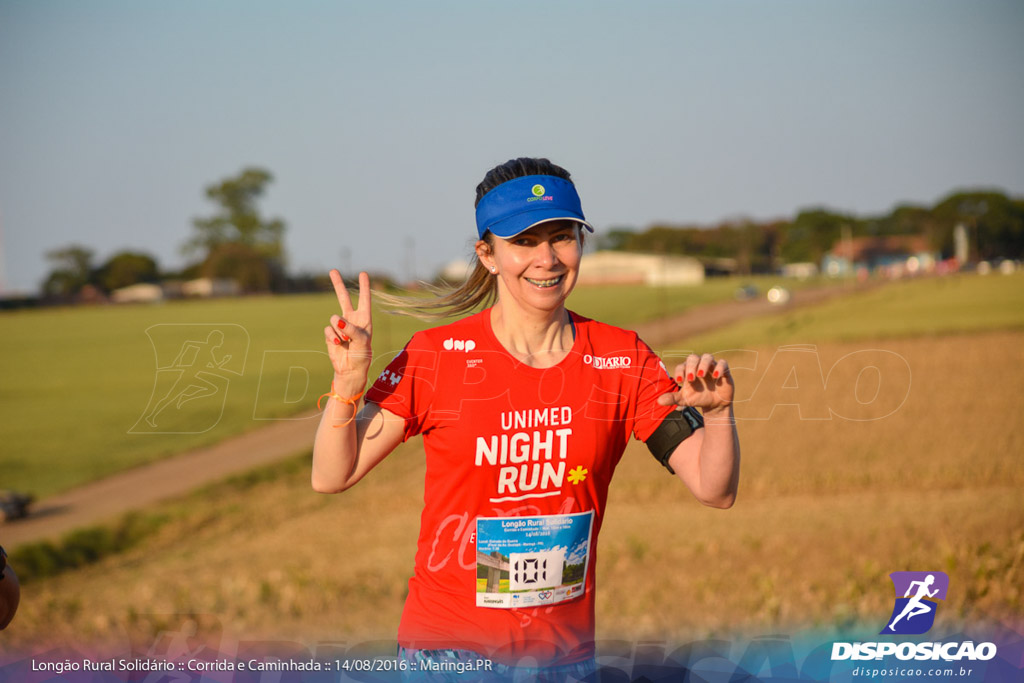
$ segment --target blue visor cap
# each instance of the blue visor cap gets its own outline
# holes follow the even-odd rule
[[[593,233],[593,228],[584,218],[579,197],[573,183],[559,177],[544,175],[532,175],[518,178],[502,183],[483,196],[476,209],[476,221],[480,239],[488,231],[501,238],[510,238],[540,223],[555,220],[570,220],[580,223]]]

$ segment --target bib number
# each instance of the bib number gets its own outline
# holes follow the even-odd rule
[[[478,518],[476,531],[477,555],[476,604],[481,607],[504,608],[517,608],[555,604],[584,595],[594,514],[590,511],[576,514],[522,517]]]

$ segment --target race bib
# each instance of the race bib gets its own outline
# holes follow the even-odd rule
[[[478,607],[515,608],[555,604],[584,595],[594,514],[590,511],[576,514],[522,517],[478,518],[476,532],[477,556],[477,586],[476,603]]]

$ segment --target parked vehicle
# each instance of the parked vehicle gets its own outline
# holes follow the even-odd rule
[[[34,500],[34,496],[30,494],[26,494],[8,490],[0,490],[0,523],[11,520],[22,518],[28,515],[28,507]]]

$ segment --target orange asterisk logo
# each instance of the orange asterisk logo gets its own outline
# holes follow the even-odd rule
[[[588,470],[582,466],[578,466],[568,473],[568,478],[571,483],[575,485],[586,479],[588,472]]]

